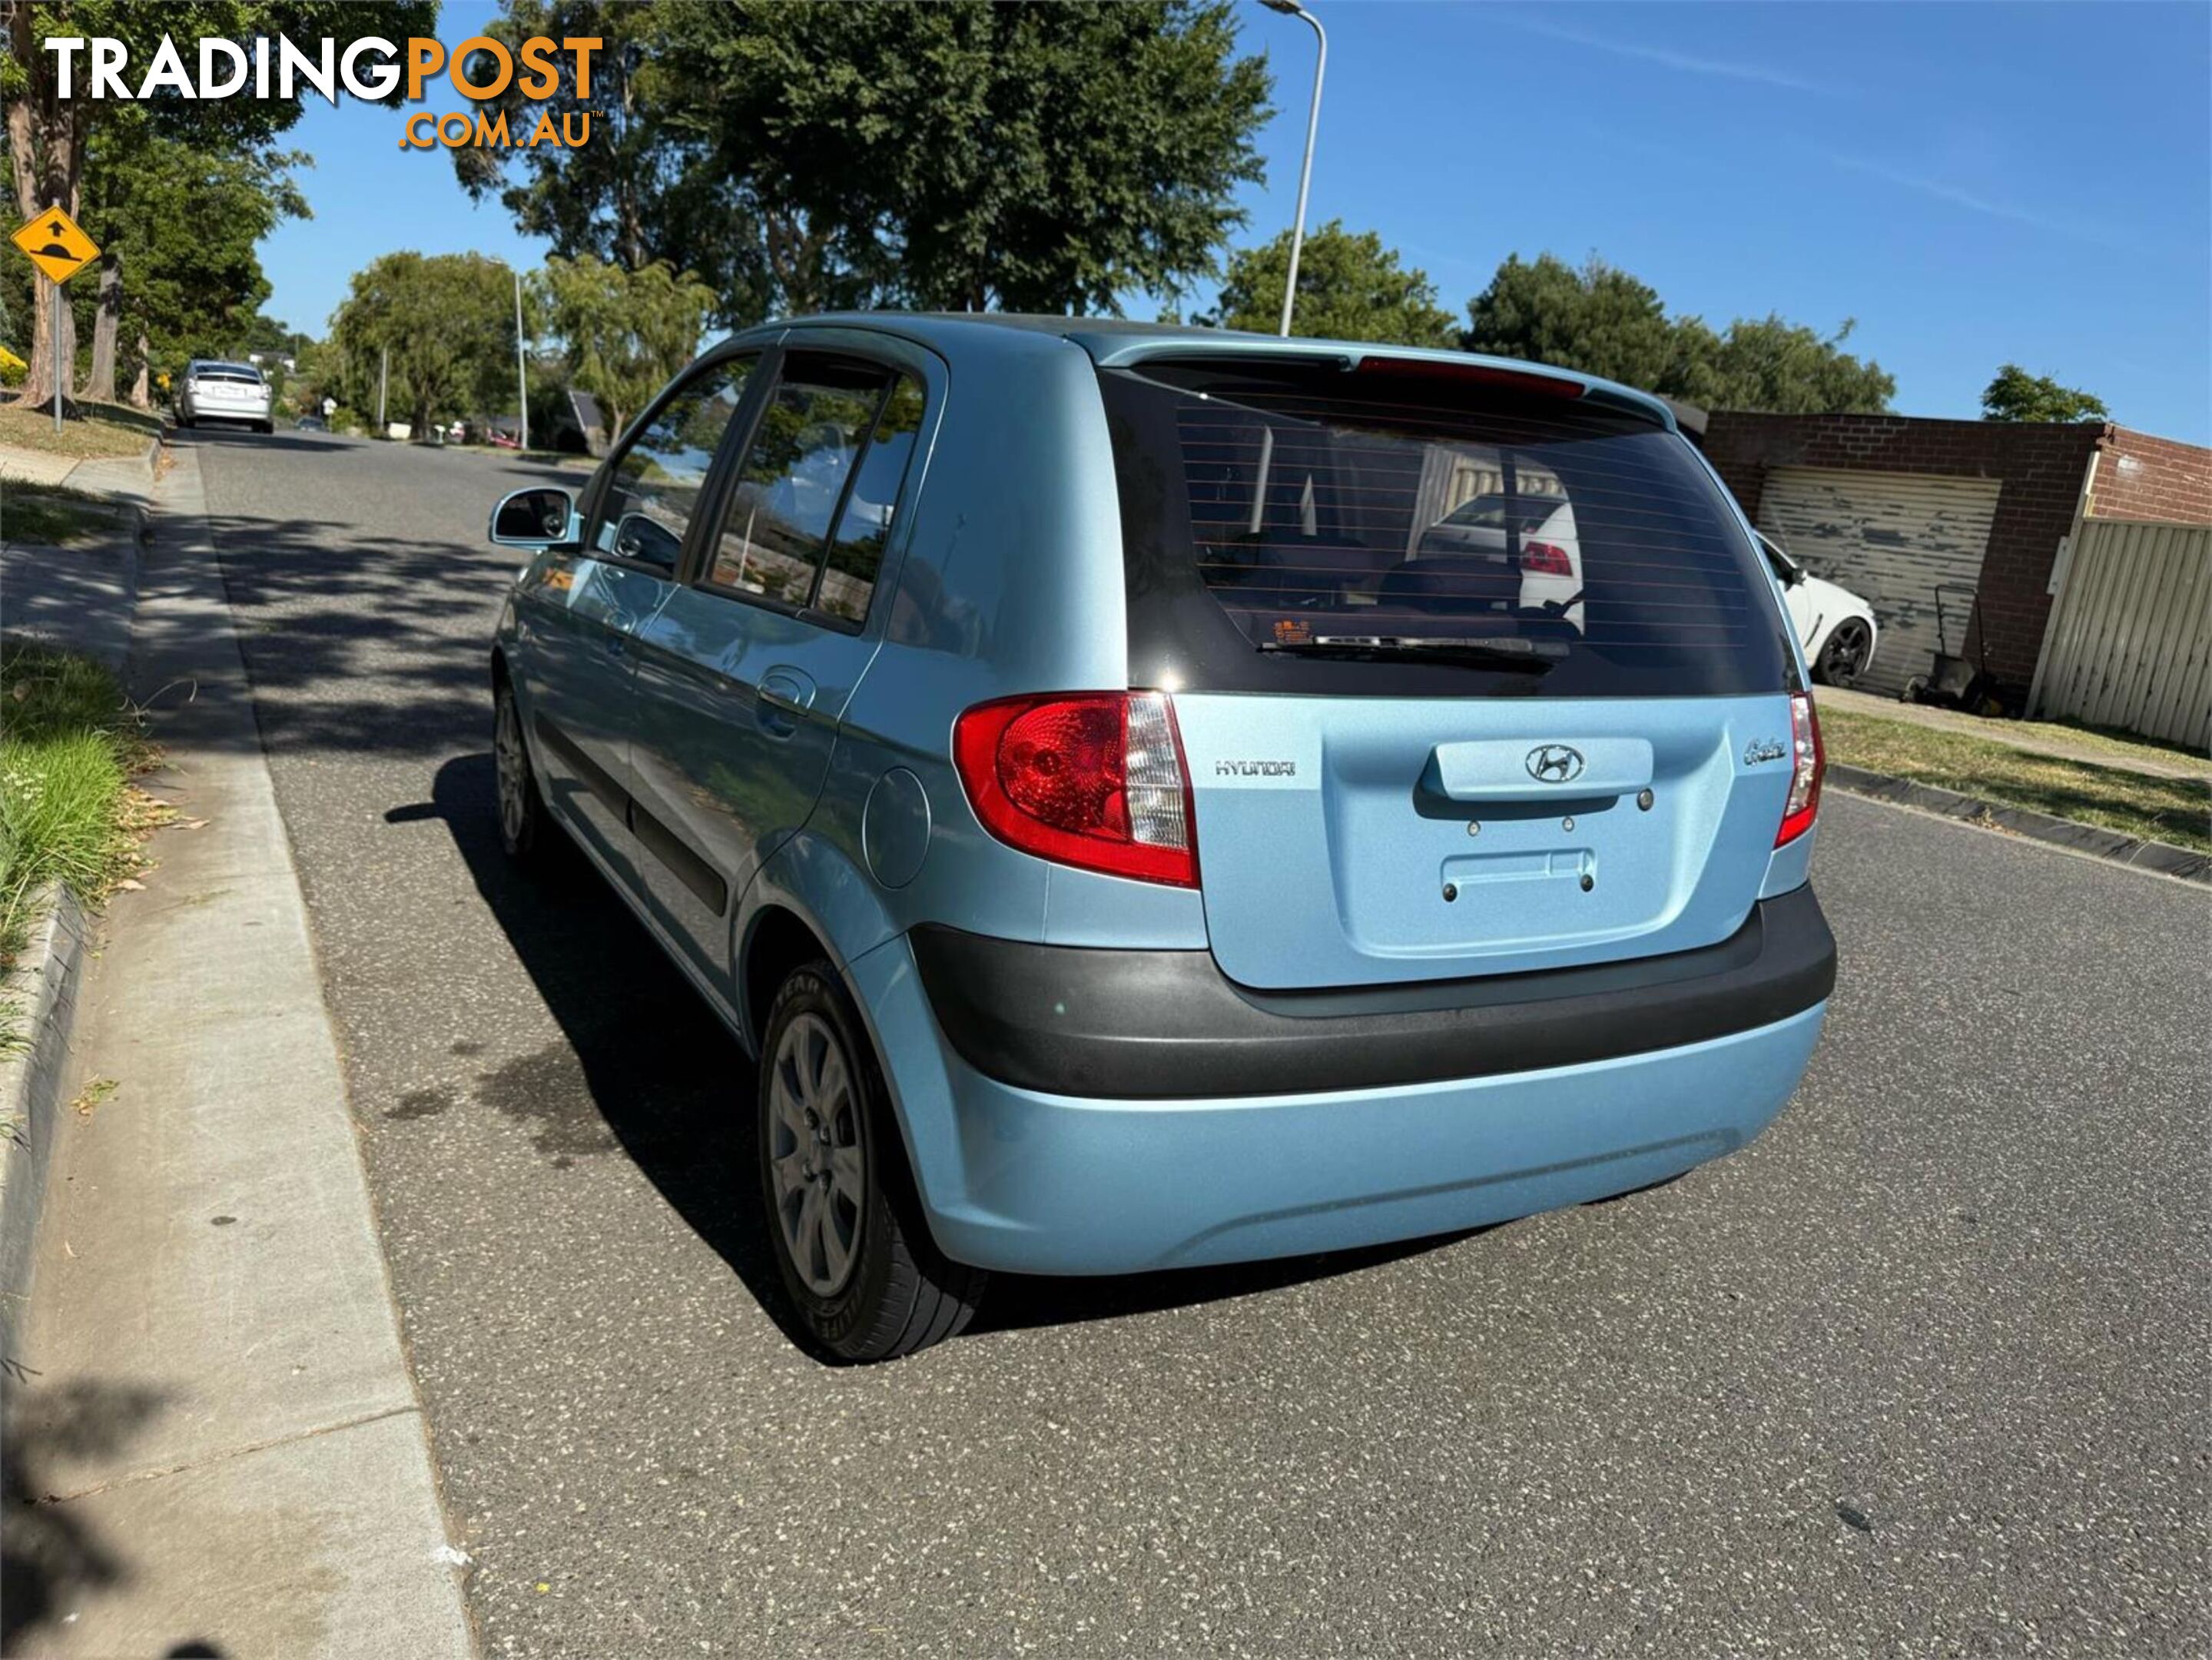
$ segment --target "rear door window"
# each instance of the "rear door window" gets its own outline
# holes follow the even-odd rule
[[[1121,486],[1134,681],[1213,690],[1322,691],[1341,695],[1711,696],[1783,690],[1788,670],[1781,626],[1756,552],[1686,442],[1638,411],[1447,364],[1371,359],[1354,371],[1334,361],[1223,356],[1101,372]]]
[[[878,363],[797,351],[786,359],[781,378],[763,410],[725,514],[707,579],[717,587],[815,611],[842,626],[857,628],[866,616],[921,417],[922,390],[914,380]]]

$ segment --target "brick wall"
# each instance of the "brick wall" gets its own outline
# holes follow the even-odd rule
[[[2115,427],[2098,469],[2091,496],[2089,516],[2200,525],[2212,524],[2212,450]]]
[[[2090,455],[2108,429],[2103,423],[2034,424],[1914,418],[1899,416],[1781,416],[1718,411],[1711,415],[1703,446],[1723,477],[1754,521],[1765,476],[1773,466],[1792,466],[1996,478],[2001,487],[1979,586],[1982,640],[1991,678],[2016,697],[2024,696],[2033,678],[2051,605],[2046,587],[2059,542],[2069,534]]]

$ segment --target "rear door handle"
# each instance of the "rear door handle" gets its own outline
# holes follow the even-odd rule
[[[794,717],[804,714],[811,706],[816,689],[811,678],[797,670],[781,666],[769,669],[757,684],[757,720],[765,731],[778,738],[788,738],[797,731]]]

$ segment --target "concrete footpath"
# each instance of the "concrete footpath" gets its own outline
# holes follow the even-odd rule
[[[100,468],[82,487],[96,490],[114,503],[112,526],[61,548],[8,538],[7,484],[0,481],[0,627],[8,635],[33,635],[93,656],[119,675],[126,675],[131,622],[136,611],[142,525],[155,488],[152,466],[131,463],[86,462],[77,469]],[[0,449],[0,459],[26,453]]]
[[[76,1103],[55,1151],[8,1433],[4,1651],[10,1656],[468,1657],[474,1645],[393,1307],[297,879],[260,746],[251,694],[206,526],[195,456],[187,449],[156,490],[157,533],[143,560],[131,649],[135,693],[152,703],[166,764],[147,786],[178,806],[180,824],[157,834],[143,889],[118,895],[79,1009]]]

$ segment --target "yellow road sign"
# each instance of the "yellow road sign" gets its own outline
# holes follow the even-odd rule
[[[66,212],[58,207],[40,213],[15,233],[11,240],[53,283],[61,283],[100,256],[100,249]]]

